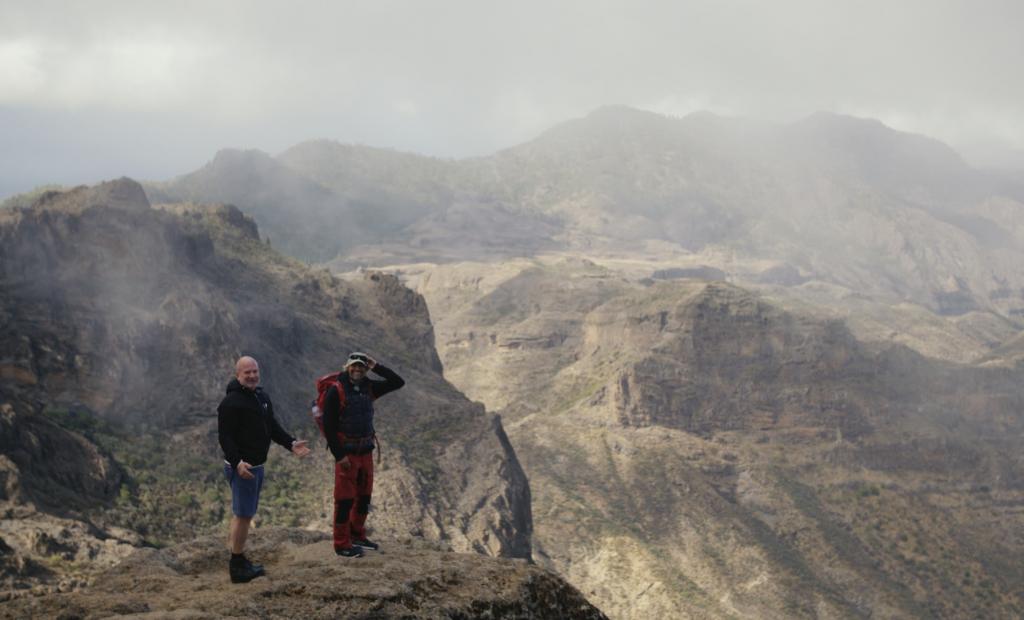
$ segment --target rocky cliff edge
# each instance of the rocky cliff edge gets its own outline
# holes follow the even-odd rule
[[[536,618],[597,619],[606,617],[575,589],[555,574],[521,560],[506,560],[449,552],[442,546],[415,539],[383,541],[382,550],[357,559],[336,557],[326,534],[296,529],[270,528],[255,531],[248,555],[266,566],[267,576],[245,584],[231,584],[226,571],[227,555],[220,536],[209,536],[164,549],[140,549],[119,565],[97,576],[89,587],[76,592],[13,600],[0,607],[0,618],[56,617],[67,618],[93,618],[113,616],[182,618],[485,618]]]

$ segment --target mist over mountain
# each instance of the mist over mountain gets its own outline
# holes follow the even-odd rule
[[[147,190],[155,202],[192,202],[238,204],[245,205],[247,212],[258,218],[260,224],[274,231],[274,237],[281,246],[289,249],[291,254],[321,261],[332,256],[328,251],[320,249],[347,245],[359,237],[359,224],[354,222],[334,230],[326,224],[337,219],[352,220],[353,207],[348,200],[281,165],[274,159],[259,151],[223,150],[207,166],[180,179],[173,197],[155,187]]]
[[[820,113],[793,124],[779,125],[700,113],[677,119],[623,107],[608,107],[551,129],[532,141],[486,157],[451,161],[321,141],[299,145],[274,158],[223,153],[200,171],[151,188],[157,198],[221,200],[251,211],[273,240],[288,253],[316,261],[331,255],[337,268],[400,262],[441,262],[532,255],[555,251],[671,257],[684,266],[698,262],[723,270],[737,282],[756,282],[761,269],[783,265],[805,280],[817,280],[892,301],[908,301],[952,316],[978,309],[1012,317],[1024,312],[1022,275],[1016,267],[1024,257],[1024,189],[1003,176],[974,170],[947,146],[930,138],[893,131],[877,121]],[[297,177],[313,184],[276,199],[278,189],[298,184]],[[315,234],[298,232],[327,221]],[[225,159],[232,159],[231,173],[222,171]]]

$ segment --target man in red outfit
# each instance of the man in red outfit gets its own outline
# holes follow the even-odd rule
[[[339,556],[361,557],[364,548],[377,550],[380,546],[366,537],[365,524],[369,509],[373,484],[373,451],[375,444],[374,415],[373,400],[404,386],[404,379],[363,353],[355,352],[349,355],[344,372],[339,374],[334,385],[329,388],[324,399],[323,415],[324,431],[330,449],[336,461],[335,478],[334,549]],[[365,375],[370,369],[384,380],[371,380]]]

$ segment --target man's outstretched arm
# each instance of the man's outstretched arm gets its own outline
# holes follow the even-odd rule
[[[273,408],[271,404],[269,415],[270,415],[271,437],[272,440],[300,457],[305,456],[310,452],[306,441],[297,439],[292,436],[281,426],[273,412]]]
[[[295,439],[279,424],[271,408],[270,417],[270,434],[273,441],[290,450]]]

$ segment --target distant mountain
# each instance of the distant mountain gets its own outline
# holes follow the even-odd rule
[[[323,261],[334,257],[338,247],[347,246],[360,237],[360,224],[351,216],[357,209],[351,202],[308,178],[298,174],[264,153],[257,151],[224,150],[219,152],[211,162],[199,170],[167,184],[153,184],[146,189],[154,203],[217,203],[240,205],[268,232],[272,243],[287,249],[289,254],[306,260]]]
[[[936,140],[923,136],[895,131],[875,119],[863,119],[827,113],[818,113],[787,128],[786,139],[792,151],[806,153],[805,165],[821,168],[838,176],[876,189],[889,195],[903,198],[909,202],[920,201],[922,207],[955,209],[985,198],[990,190],[983,174],[967,165],[952,148]]]
[[[260,361],[263,379],[286,426],[315,445],[315,458],[303,462],[272,450],[273,481],[260,514],[262,522],[328,529],[331,501],[330,458],[307,413],[316,378],[338,368],[348,351],[362,349],[400,371],[408,387],[379,404],[378,427],[384,448],[375,522],[380,534],[417,535],[448,542],[457,550],[529,558],[531,523],[527,482],[499,421],[465,398],[443,378],[424,301],[393,277],[371,272],[347,282],[278,254],[263,241],[254,222],[234,207],[182,204],[152,209],[140,184],[124,179],[96,186],[43,194],[34,206],[0,213],[0,500],[0,547],[18,561],[0,565],[0,578],[20,588],[35,579],[58,587],[58,579],[99,564],[91,558],[142,543],[162,544],[222,526],[226,498],[216,437],[216,410],[239,354],[251,354]]]
[[[1024,187],[1010,175],[976,171],[947,146],[926,137],[897,132],[876,121],[822,113],[785,126],[697,113],[679,120],[624,107],[609,107],[553,128],[532,141],[485,157],[453,161],[321,141],[298,145],[279,156],[223,154],[200,171],[150,188],[156,200],[227,201],[252,214],[275,244],[289,254],[316,261],[328,260],[338,269],[399,262],[481,260],[564,251],[612,255],[673,253],[700,256],[706,266],[724,271],[736,282],[757,282],[764,261],[796,269],[798,283],[814,279],[891,301],[906,300],[952,316],[979,309],[1009,316],[1024,314],[1024,275],[1017,267],[1024,258]]]
[[[287,150],[276,158],[291,170],[311,179],[338,195],[367,208],[378,207],[378,210],[364,210],[354,214],[379,235],[385,235],[442,209],[457,199],[452,187],[456,166],[453,162],[389,150],[320,140],[302,143]]]

